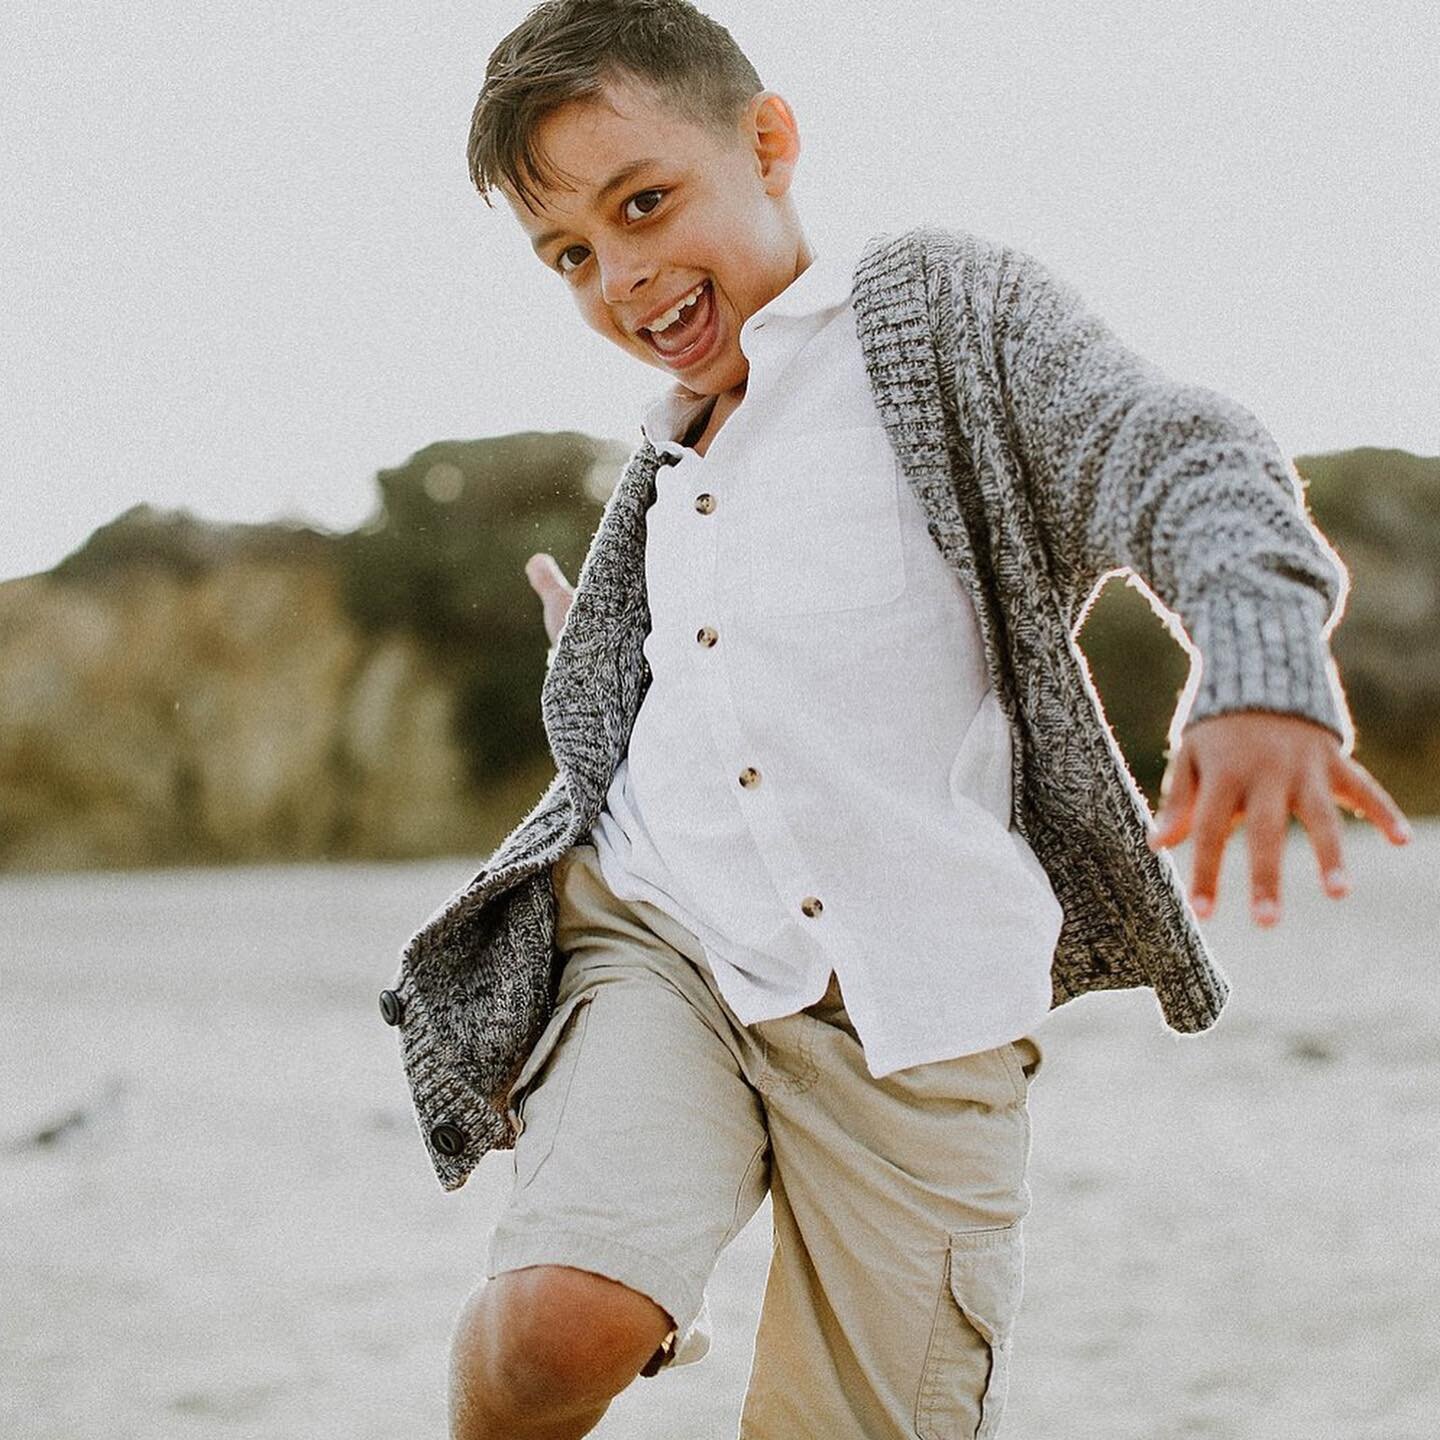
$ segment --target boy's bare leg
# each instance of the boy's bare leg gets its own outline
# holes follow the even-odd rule
[[[501,1273],[472,1292],[461,1312],[451,1341],[450,1422],[452,1440],[570,1440],[590,1433],[612,1401],[637,1375],[668,1335],[673,1325],[666,1311],[646,1296],[604,1276],[564,1266],[541,1265]]]

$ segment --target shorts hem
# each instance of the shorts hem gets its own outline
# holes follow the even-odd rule
[[[677,1341],[685,1337],[701,1311],[705,1294],[703,1284],[698,1290],[679,1273],[671,1263],[649,1253],[600,1236],[574,1231],[547,1230],[544,1234],[507,1233],[498,1227],[491,1240],[486,1266],[487,1279],[501,1272],[543,1264],[563,1265],[603,1275],[647,1296],[668,1313],[676,1329]]]

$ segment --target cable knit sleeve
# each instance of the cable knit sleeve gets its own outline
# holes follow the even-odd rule
[[[992,339],[1006,437],[1027,477],[1044,542],[1067,572],[1093,584],[1116,568],[1132,570],[1184,630],[1170,629],[1192,653],[1192,673],[1171,726],[1172,738],[1186,723],[1227,711],[1261,709],[1302,715],[1332,730],[1348,753],[1353,747],[1353,726],[1327,639],[1343,612],[1349,580],[1344,564],[1307,515],[1300,478],[1261,422],[1246,408],[1216,391],[1177,382],[1124,345],[1068,284],[1023,250],[996,247],[982,292],[970,296]]]

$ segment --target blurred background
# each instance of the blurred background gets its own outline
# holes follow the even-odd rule
[[[296,860],[396,859],[490,850],[541,793],[554,772],[538,710],[546,639],[523,563],[536,550],[554,554],[572,581],[627,451],[622,444],[567,431],[434,443],[378,478],[378,508],[357,530],[337,533],[284,523],[223,523],[140,504],[103,526],[45,573],[0,583],[0,867],[31,870]],[[1350,569],[1352,590],[1332,645],[1357,726],[1356,754],[1413,817],[1440,809],[1440,463],[1392,449],[1363,448],[1296,458],[1313,516]],[[1166,731],[1190,663],[1139,588],[1109,580],[1079,635],[1104,706],[1135,774],[1155,805],[1165,760]]]
[[[561,280],[536,263],[502,201],[487,211],[464,174],[467,124],[489,50],[529,7],[218,1],[202,8],[57,0],[0,14],[0,275],[0,970],[9,1027],[0,1054],[0,1270],[0,1432],[26,1437],[442,1433],[446,1328],[477,1271],[510,1161],[495,1154],[459,1195],[442,1196],[428,1171],[394,1046],[374,1006],[406,939],[540,795],[553,772],[538,709],[546,640],[523,562],[549,550],[573,579],[649,400],[666,382],[581,327]],[[930,220],[1025,246],[1073,283],[1126,341],[1176,377],[1230,394],[1264,419],[1305,482],[1308,508],[1350,569],[1353,588],[1332,645],[1357,724],[1356,755],[1419,823],[1404,852],[1347,820],[1354,896],[1323,902],[1304,834],[1292,830],[1282,925],[1263,935],[1246,921],[1243,841],[1231,845],[1210,940],[1236,994],[1213,1034],[1186,1040],[1162,1029],[1148,994],[1089,997],[1046,1021],[1051,1084],[1037,1084],[1033,1278],[1006,1433],[1039,1437],[1430,1437],[1440,1400],[1436,1249],[1440,1008],[1426,983],[1440,914],[1440,591],[1440,126],[1433,103],[1440,21],[1421,3],[1141,5],[829,6],[822,26],[807,9],[728,0],[709,6],[797,111],[805,146],[796,197],[817,250]],[[1187,660],[1138,590],[1112,579],[1079,636],[1111,724],[1153,804]],[[733,1432],[769,1237],[764,1210],[716,1273],[721,1336],[714,1362],[627,1395],[599,1434],[705,1437]]]

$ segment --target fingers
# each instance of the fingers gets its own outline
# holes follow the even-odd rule
[[[1406,844],[1413,838],[1413,832],[1400,808],[1365,768],[1347,756],[1337,755],[1332,770],[1332,788],[1336,798],[1354,807],[1360,815],[1372,821],[1393,844]]]
[[[1201,786],[1193,745],[1182,742],[1162,780],[1162,804],[1147,838],[1152,851],[1181,842],[1193,831],[1194,851],[1190,897],[1197,914],[1204,918],[1213,912],[1221,858],[1224,846],[1237,823],[1236,811],[1240,790],[1235,783],[1210,782]]]
[[[1198,917],[1209,918],[1215,908],[1224,848],[1241,819],[1246,823],[1252,910],[1256,924],[1271,926],[1279,919],[1281,874],[1290,814],[1296,814],[1309,832],[1319,865],[1322,890],[1335,899],[1351,890],[1341,854],[1341,828],[1337,802],[1372,822],[1395,844],[1406,844],[1414,835],[1400,808],[1364,767],[1340,752],[1334,737],[1298,717],[1239,713],[1199,721],[1175,755],[1162,783],[1163,802],[1147,838],[1155,851],[1190,836],[1194,848],[1189,898]]]
[[[533,588],[542,601],[543,621],[549,641],[553,647],[566,618],[574,592],[553,556],[545,552],[530,557],[525,566],[525,572]]]
[[[1280,879],[1289,815],[1288,798],[1282,786],[1255,786],[1244,799],[1247,848],[1250,862],[1252,915],[1257,924],[1267,927],[1274,925],[1280,917]]]
[[[1337,809],[1328,791],[1312,779],[1307,779],[1301,786],[1296,798],[1295,812],[1306,828],[1316,855],[1323,891],[1332,898],[1342,898],[1350,892],[1350,882],[1344,867],[1341,850],[1341,833]]]
[[[533,588],[543,601],[556,589],[570,595],[573,591],[554,557],[547,553],[532,555],[526,563],[525,572]]]
[[[1240,820],[1243,791],[1235,778],[1214,780],[1203,788],[1196,803],[1193,830],[1194,852],[1192,862],[1191,901],[1197,915],[1205,919],[1213,913],[1218,889],[1218,879],[1224,847]]]

